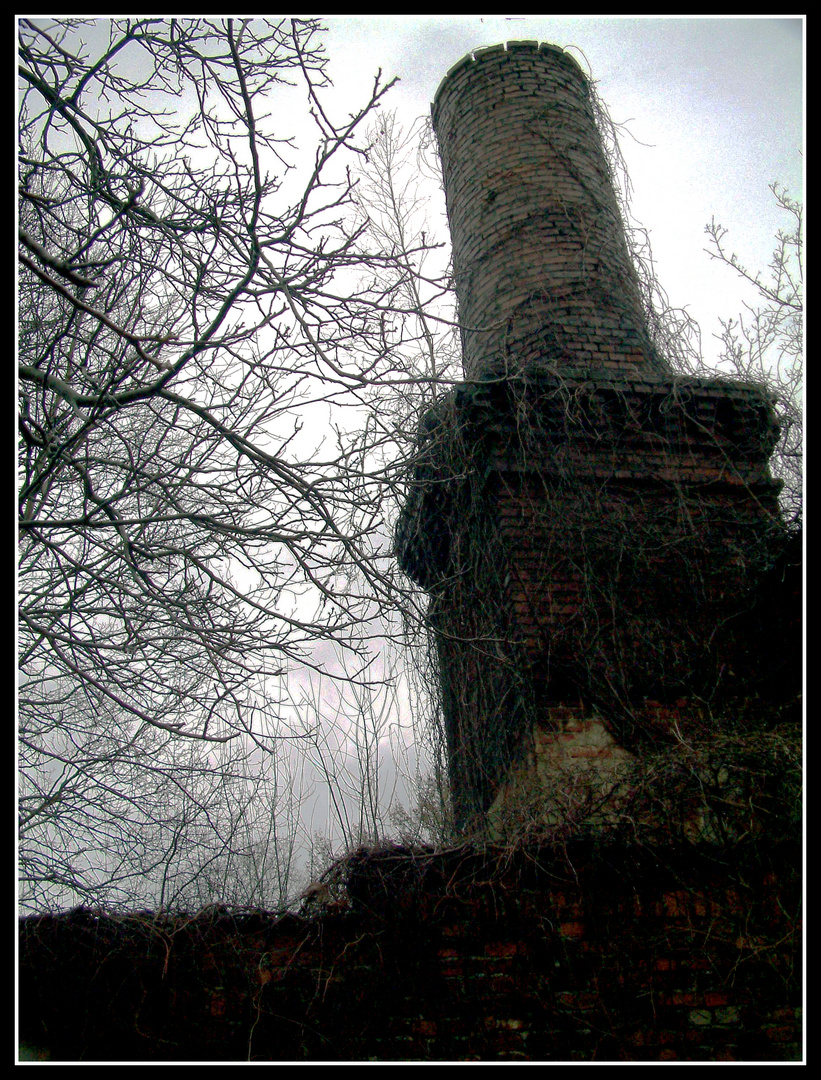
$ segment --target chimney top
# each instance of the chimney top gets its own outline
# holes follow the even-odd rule
[[[465,376],[470,379],[520,371],[534,365],[568,373],[581,370],[668,372],[649,338],[642,288],[629,250],[608,159],[604,152],[589,81],[576,60],[556,44],[514,41],[472,51],[452,67],[438,88],[431,112],[440,149],[453,251],[454,283],[459,302]]]

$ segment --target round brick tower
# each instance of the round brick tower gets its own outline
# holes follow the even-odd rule
[[[433,106],[433,123],[441,153],[452,242],[455,279],[463,336],[465,378],[477,378],[482,372],[519,369],[536,359],[564,368],[664,369],[647,335],[639,284],[630,258],[610,172],[596,124],[588,81],[576,61],[556,46],[531,42],[513,42],[477,51],[453,67],[440,85]]]
[[[653,348],[586,79],[575,61],[555,46],[520,41],[475,52],[451,69],[437,92],[432,115],[441,150],[462,334],[465,381],[442,396],[423,419],[419,453],[396,534],[399,563],[430,594],[429,621],[436,641],[451,790],[458,825],[498,836],[537,824],[565,833],[638,819],[635,798],[644,763],[663,750],[735,733],[738,718],[771,713],[772,669],[787,662],[768,645],[773,623],[761,594],[782,540],[777,491],[767,463],[779,436],[772,400],[758,385],[676,375]],[[714,832],[696,794],[673,810],[644,814],[649,829],[659,820],[702,838]]]

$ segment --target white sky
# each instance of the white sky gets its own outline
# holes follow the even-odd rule
[[[717,316],[734,316],[745,293],[735,286],[732,273],[707,259],[704,226],[714,217],[731,232],[726,242],[748,268],[763,269],[771,256],[775,231],[788,223],[776,210],[767,186],[773,179],[786,186],[793,197],[803,198],[803,16],[722,18],[487,16],[349,16],[320,17],[330,26],[326,41],[334,87],[332,102],[338,118],[346,113],[346,102],[365,101],[378,67],[388,79],[398,74],[402,82],[386,98],[385,108],[397,109],[405,126],[428,111],[438,84],[451,66],[473,49],[507,40],[539,40],[582,50],[575,55],[598,83],[598,93],[616,123],[628,122],[634,139],[622,134],[620,142],[633,187],[632,216],[649,231],[658,278],[674,306],[686,307],[701,325],[706,359],[711,357],[710,335],[718,330]]]

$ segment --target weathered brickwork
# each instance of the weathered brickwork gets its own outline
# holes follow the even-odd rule
[[[574,700],[631,754],[656,737],[669,738],[703,722],[734,721],[759,691],[746,680],[761,666],[747,635],[735,633],[744,612],[761,621],[760,588],[783,542],[776,483],[767,466],[779,434],[772,400],[757,385],[673,375],[652,345],[586,78],[573,58],[554,46],[520,42],[478,51],[452,68],[437,92],[432,117],[441,149],[464,350],[465,382],[443,397],[423,420],[419,458],[396,536],[400,563],[431,595],[430,617],[437,636],[452,793],[460,826],[476,830],[502,795],[522,787],[522,770],[531,762],[531,781],[550,773],[551,754],[538,763],[546,708]],[[649,717],[643,703],[687,700],[666,725]]]
[[[397,535],[403,567],[432,593],[431,620],[437,628],[454,797],[465,825],[496,801],[506,773],[533,752],[533,731],[545,726],[542,709],[581,694],[628,749],[641,737],[669,734],[674,722],[688,729],[688,707],[680,708],[667,725],[647,715],[645,699],[668,702],[690,697],[690,718],[703,719],[708,685],[718,730],[721,709],[738,710],[728,701],[760,694],[754,682],[761,666],[752,625],[769,617],[760,591],[781,540],[777,499],[779,486],[769,474],[768,461],[777,433],[771,404],[756,386],[704,379],[688,381],[646,374],[629,380],[604,373],[554,373],[533,365],[517,377],[464,384],[442,400],[427,418],[424,447]],[[619,715],[631,714],[630,732],[619,731]],[[742,612],[747,620],[744,633],[737,633]]]
[[[587,80],[575,60],[556,46],[534,42],[513,42],[477,51],[452,68],[438,90],[433,108],[433,121],[442,156],[467,378],[488,370],[518,369],[532,359],[560,361],[563,366],[612,367],[620,371],[649,366],[664,368],[647,338],[639,284],[629,255],[608,164],[603,153]]]
[[[592,859],[583,846],[556,852],[495,853],[382,851],[352,858],[347,887],[333,909],[312,918],[217,912],[196,917],[116,918],[80,913],[21,922],[21,1038],[57,1060],[226,1061],[793,1061],[801,1058],[800,928],[793,866],[776,851],[773,870],[748,861],[736,878],[731,858],[717,862],[694,849],[653,854],[615,846]]]

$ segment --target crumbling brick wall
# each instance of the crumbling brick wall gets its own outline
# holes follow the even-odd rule
[[[80,912],[22,920],[20,948],[20,1036],[31,1045],[47,1048],[53,1060],[226,1061],[792,1061],[802,1057],[798,851],[783,846],[769,850],[765,864],[749,849],[720,854],[691,847],[654,852],[616,843],[594,846],[577,842],[561,849],[418,851],[360,852],[338,867],[346,885],[333,893],[333,904],[309,917],[211,911],[188,919],[178,916],[111,916]]]

